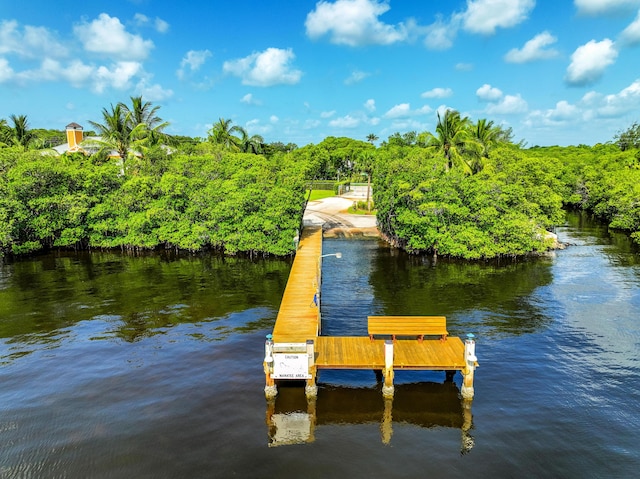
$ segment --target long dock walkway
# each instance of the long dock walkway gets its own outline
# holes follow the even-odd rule
[[[322,254],[322,227],[314,226],[303,230],[273,331],[266,341],[264,367],[266,378],[265,394],[271,398],[277,394],[275,380],[286,379],[305,379],[307,383],[306,395],[314,395],[317,390],[315,384],[317,369],[366,369],[384,371],[386,391],[393,395],[393,369],[456,371],[462,371],[464,379],[463,395],[473,397],[473,371],[477,365],[475,354],[475,344],[472,339],[464,342],[455,336],[444,339],[372,339],[368,336],[362,337],[344,337],[324,336],[320,334],[321,323],[320,302]]]
[[[320,312],[319,307],[320,273],[322,250],[322,227],[305,227],[302,233],[295,259],[293,263],[277,317],[273,333],[273,343],[304,343],[308,340],[315,340],[319,332]]]

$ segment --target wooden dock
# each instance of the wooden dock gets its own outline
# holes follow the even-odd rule
[[[316,357],[315,362],[318,369],[360,369],[381,370],[385,369],[385,340],[377,339],[372,341],[367,337],[337,337],[319,336],[316,340]],[[394,352],[393,365],[394,369],[432,370],[451,371],[464,369],[466,365],[464,358],[464,345],[460,338],[451,337],[444,341],[437,339],[425,340],[421,342],[409,339],[397,340],[394,344]]]
[[[308,340],[315,340],[319,333],[320,315],[319,302],[320,284],[320,273],[322,250],[322,229],[318,227],[311,228],[307,227],[303,231],[282,300],[273,331],[273,342],[278,343],[304,343]]]
[[[474,339],[462,340],[456,337],[426,339],[372,339],[368,336],[358,337],[342,337],[324,336],[320,334],[321,322],[320,303],[322,252],[322,229],[318,227],[306,227],[303,231],[272,334],[268,336],[265,346],[264,370],[266,377],[265,395],[273,398],[277,393],[275,380],[290,379],[307,380],[306,394],[313,396],[318,391],[315,385],[317,369],[365,369],[383,371],[385,380],[383,394],[393,394],[393,369],[418,370],[461,371],[464,377],[463,396],[471,398],[473,394],[473,371],[477,365]]]

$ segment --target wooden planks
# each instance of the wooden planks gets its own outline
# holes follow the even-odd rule
[[[318,227],[305,227],[301,236],[299,246],[288,280],[277,317],[273,332],[274,342],[284,343],[295,342],[303,343],[310,339],[315,339],[318,333],[319,315],[318,307],[314,302],[314,296],[317,291],[317,282],[318,260],[322,253],[322,229]]]
[[[315,362],[318,369],[384,369],[384,340],[371,340],[367,337],[331,337],[319,336],[316,342],[316,355]],[[447,341],[433,340],[426,340],[422,342],[407,340],[399,340],[394,343],[394,369],[435,370],[461,370],[465,367],[464,354],[464,345],[461,339],[456,337],[450,337]]]
[[[430,335],[441,336],[442,339],[446,339],[448,333],[446,329],[446,317],[442,316],[368,316],[368,333],[371,339],[375,336],[385,335],[390,336],[395,340],[397,336],[411,336],[418,337],[421,341],[425,335]]]

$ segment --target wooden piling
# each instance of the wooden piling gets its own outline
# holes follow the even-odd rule
[[[464,357],[466,362],[465,367],[462,371],[463,379],[463,383],[461,391],[461,394],[464,399],[472,399],[474,396],[474,388],[473,384],[474,378],[474,373],[477,359],[475,353],[475,343],[473,334],[468,334],[465,342]]]
[[[272,377],[273,369],[273,344],[272,335],[270,334],[266,336],[265,347],[265,357],[263,362],[263,366],[265,374],[266,380],[264,391],[265,391],[265,396],[268,400],[274,398],[277,394],[277,386],[275,385],[275,381]]]
[[[310,339],[306,341],[307,352],[308,358],[308,370],[311,377],[306,381],[305,394],[308,398],[315,398],[317,395],[316,374],[315,357],[314,341]]]
[[[393,379],[394,377],[393,365],[394,357],[394,340],[386,340],[384,344],[385,367],[384,370],[384,384],[382,389],[383,397],[388,398],[393,397],[394,393]]]

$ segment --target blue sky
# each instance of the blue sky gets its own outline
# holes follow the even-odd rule
[[[2,2],[0,9],[0,118],[26,113],[32,128],[62,128],[73,121],[90,130],[89,120],[101,122],[101,109],[137,94],[161,107],[160,116],[171,123],[169,133],[201,137],[222,116],[271,142],[318,143],[328,136],[345,136],[363,140],[372,132],[382,140],[395,132],[434,131],[438,112],[450,107],[475,120],[484,118],[513,129],[516,140],[524,140],[528,146],[593,144],[608,141],[640,118],[640,0],[330,0],[317,2],[301,0],[205,1],[114,0],[110,1],[31,0],[27,2]]]

